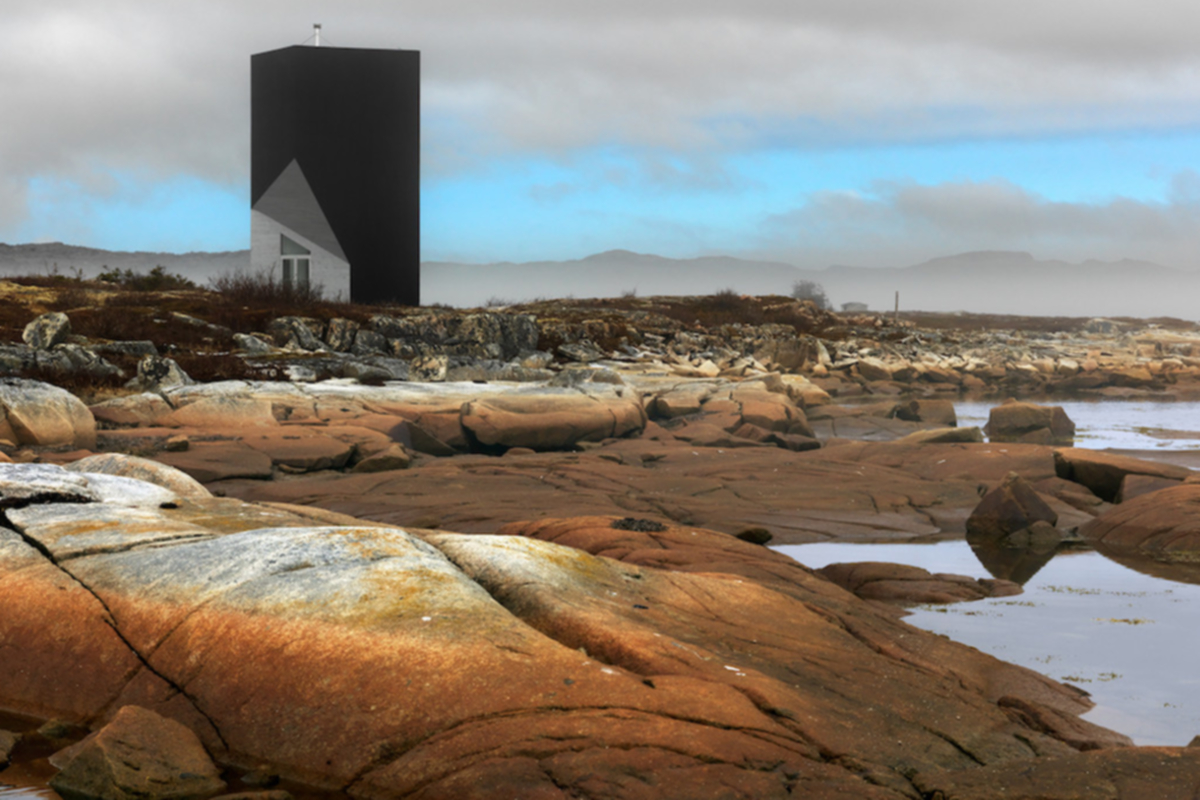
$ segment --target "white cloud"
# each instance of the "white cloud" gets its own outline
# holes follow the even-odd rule
[[[476,168],[497,155],[532,153],[561,159],[582,148],[625,145],[641,152],[675,150],[702,166],[696,172],[661,162],[657,173],[663,182],[694,180],[739,189],[712,165],[721,153],[769,144],[802,147],[1200,125],[1200,53],[1193,44],[1200,6],[1181,0],[992,0],[967,4],[959,0],[746,0],[735,5],[725,0],[409,0],[351,0],[331,6],[314,0],[177,0],[173,2],[57,0],[5,12],[6,46],[0,50],[0,106],[5,112],[0,167],[8,186],[0,206],[0,232],[23,208],[19,187],[34,176],[68,181],[101,198],[112,173],[134,171],[148,178],[184,174],[233,185],[248,175],[249,54],[304,41],[318,20],[330,45],[419,48],[423,54],[426,170],[431,176]],[[986,186],[1010,226],[1020,224],[1019,200]],[[927,203],[915,189],[903,194],[904,203]]]

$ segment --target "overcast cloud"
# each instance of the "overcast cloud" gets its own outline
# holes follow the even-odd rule
[[[528,191],[543,205],[573,193],[597,191],[596,172],[571,174],[594,151],[626,153],[636,174],[625,186],[661,183],[739,198],[756,191],[756,181],[731,169],[725,160],[773,148],[803,151],[1008,139],[1200,132],[1200,5],[1180,0],[1012,0],[966,3],[961,0],[742,0],[612,0],[603,3],[556,0],[347,0],[336,4],[274,0],[50,2],[5,10],[5,45],[0,51],[0,240],[15,231],[31,212],[31,181],[98,202],[129,190],[128,178],[148,184],[186,175],[238,190],[248,175],[249,54],[305,41],[318,20],[330,45],[421,49],[422,53],[425,182],[487,173],[496,163],[535,158],[563,166],[561,179]],[[1177,256],[1197,244],[1195,191],[1164,188],[1161,199],[1122,199],[1122,186],[1084,202],[1051,200],[1016,182],[998,165],[965,178],[942,180],[895,172],[853,185],[829,185],[777,205],[746,230],[745,249],[803,259],[879,261],[884,251],[936,255],[954,248],[1011,247],[1023,241],[1082,251],[1092,245],[1141,250],[1097,255]],[[1161,184],[1196,182],[1196,175],[1165,159]]]

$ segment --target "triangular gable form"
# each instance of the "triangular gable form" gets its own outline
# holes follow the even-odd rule
[[[348,260],[297,161],[293,159],[274,181],[252,209],[257,211],[296,231],[311,241],[344,261]]]

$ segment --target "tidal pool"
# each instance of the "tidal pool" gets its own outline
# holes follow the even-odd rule
[[[1035,401],[1047,405],[1061,405],[1067,415],[1076,425],[1075,446],[1093,449],[1152,450],[1174,451],[1183,450],[1200,450],[1200,402],[1143,401]],[[959,427],[983,426],[987,423],[990,409],[999,403],[993,402],[955,402]]]
[[[1096,705],[1084,719],[1129,735],[1138,745],[1187,745],[1200,730],[1200,585],[1165,580],[1127,568],[1094,551],[1072,552],[1056,555],[1026,582],[1024,595],[950,605],[917,607],[904,621],[1088,691]],[[833,544],[783,545],[773,548],[814,569],[838,562],[884,561],[980,578],[990,577],[965,540],[924,544]]]

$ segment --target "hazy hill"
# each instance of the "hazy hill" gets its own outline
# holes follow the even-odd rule
[[[619,250],[613,250],[574,261],[515,263],[506,262],[481,265],[438,262],[426,262],[422,268],[422,296],[424,302],[441,302],[457,306],[482,304],[493,298],[517,301],[541,297],[615,297],[631,290],[641,295],[690,295],[709,294],[730,288],[746,294],[788,294],[799,275],[795,267],[780,263],[748,261],[722,256],[680,260]]]
[[[1099,315],[1157,316],[1168,315],[1191,319],[1200,316],[1200,308],[1194,299],[1200,286],[1200,275],[1144,261],[1126,260],[1111,262],[1091,260],[1080,263],[1036,259],[1026,252],[984,251],[939,258],[908,267],[892,269],[875,269],[839,266],[817,271],[797,271],[805,278],[821,283],[835,304],[853,300],[864,302],[874,309],[892,309],[896,290],[900,292],[901,309],[1086,316]]]
[[[829,267],[823,270],[801,270],[783,263],[745,260],[725,256],[679,259],[615,250],[576,260],[480,264],[429,262],[422,264],[422,301],[463,307],[482,305],[491,300],[520,301],[543,297],[610,297],[633,291],[642,296],[655,295],[708,294],[729,288],[744,294],[788,294],[796,280],[812,280],[822,285],[835,307],[850,301],[864,302],[873,310],[892,310],[896,291],[900,292],[901,309],[1072,316],[1174,316],[1190,319],[1200,318],[1200,273],[1179,270],[1148,262],[1134,260],[1069,262],[1036,259],[1026,252],[992,251],[965,253],[898,268]],[[91,278],[107,267],[145,272],[160,264],[203,285],[218,275],[248,268],[249,251],[183,254],[109,251],[55,243],[0,246],[0,275],[76,272]]]
[[[11,245],[0,243],[0,276],[57,274],[73,276],[77,271],[89,279],[108,269],[128,269],[144,273],[161,264],[168,272],[183,275],[202,285],[218,275],[246,270],[249,265],[249,251],[173,253],[111,251],[56,243],[46,243]]]

